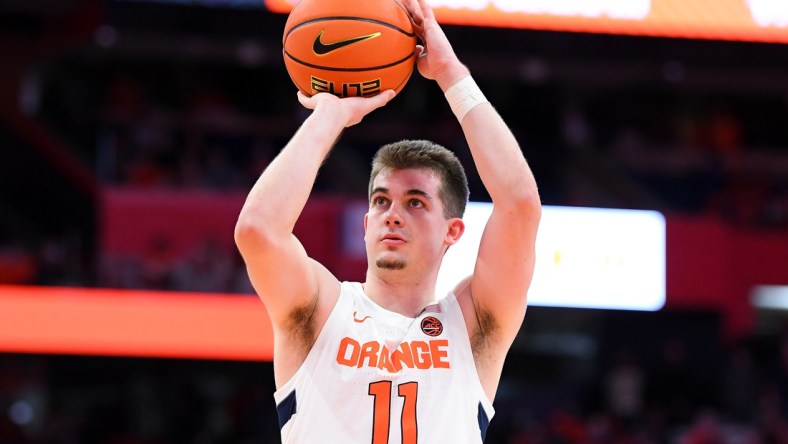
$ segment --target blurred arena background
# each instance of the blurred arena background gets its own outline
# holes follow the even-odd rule
[[[204,317],[204,337],[192,336],[196,352],[73,351],[66,343],[75,324],[67,320],[92,304],[45,305],[67,288],[88,298],[122,300],[116,289],[141,291],[164,304],[224,299],[258,307],[232,239],[232,226],[248,189],[305,117],[281,59],[281,33],[287,15],[269,10],[287,2],[242,1],[0,0],[0,308],[0,443],[125,443],[279,443],[271,365],[264,351],[241,357],[201,354],[198,346],[234,348],[213,340],[231,325]],[[654,312],[533,306],[507,360],[487,443],[788,443],[788,304],[777,305],[788,284],[788,8],[780,0],[667,0],[583,3],[612,5],[607,12],[559,10],[582,2],[497,1],[489,3],[533,6],[549,13],[503,27],[451,24],[444,27],[459,55],[520,140],[547,205],[659,210],[667,220],[665,307]],[[465,153],[459,127],[435,86],[415,75],[398,98],[346,132],[323,169],[297,232],[309,251],[342,279],[362,279],[366,263],[355,242],[359,206],[364,207],[369,158],[380,144],[402,138],[426,137]],[[667,17],[672,13],[703,18],[698,28],[682,23],[636,27],[649,8]],[[45,346],[24,348],[15,331],[43,331]],[[467,157],[472,201],[488,199]],[[97,350],[111,327],[89,332]],[[244,338],[262,351],[268,336]],[[624,7],[626,26],[607,16]],[[149,325],[137,325],[128,334],[144,336]],[[259,306],[260,323],[266,326],[265,311]],[[442,13],[456,21],[456,10]]]

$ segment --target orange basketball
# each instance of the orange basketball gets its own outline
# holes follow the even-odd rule
[[[285,26],[283,41],[283,54],[286,68],[291,78],[300,91],[309,96],[321,92],[328,92],[341,97],[356,96],[372,96],[384,90],[392,89],[399,93],[411,76],[414,67],[416,38],[408,13],[399,0],[303,0],[292,9]]]

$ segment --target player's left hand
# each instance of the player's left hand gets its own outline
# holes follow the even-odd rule
[[[404,4],[410,15],[416,33],[423,45],[417,45],[417,67],[422,76],[426,78],[436,80],[444,91],[450,86],[469,74],[468,69],[460,62],[442,29],[435,18],[432,8],[428,5],[426,0],[405,0]]]

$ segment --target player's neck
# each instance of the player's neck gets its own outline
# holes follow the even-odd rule
[[[369,273],[366,281],[363,285],[365,292],[370,299],[383,308],[410,317],[418,317],[425,307],[435,302],[435,278],[418,281],[393,279],[390,272],[383,276]]]

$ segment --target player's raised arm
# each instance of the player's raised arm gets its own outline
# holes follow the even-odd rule
[[[494,209],[483,234],[474,272],[469,285],[480,333],[491,342],[504,344],[502,352],[507,349],[520,327],[526,307],[526,296],[534,268],[534,248],[537,229],[541,213],[541,205],[534,177],[513,134],[473,81],[469,71],[458,59],[425,0],[414,0],[410,3],[416,28],[424,43],[424,52],[417,64],[422,75],[435,80],[444,92],[463,129],[479,174],[494,203]]]
[[[300,102],[313,111],[285,147],[266,169],[251,190],[241,211],[235,230],[236,243],[245,262],[253,286],[266,305],[275,329],[286,326],[294,312],[315,306],[319,292],[320,276],[328,274],[323,267],[310,259],[302,246],[291,232],[308,199],[320,166],[345,127],[358,123],[366,114],[388,102],[395,94],[391,91],[386,91],[372,98],[352,98],[342,99],[326,94],[319,94],[308,98],[299,93]]]

